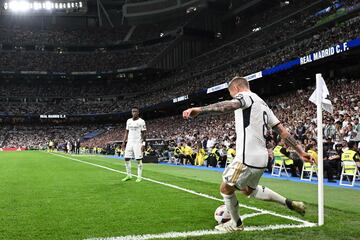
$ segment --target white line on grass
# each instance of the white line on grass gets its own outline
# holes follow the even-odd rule
[[[197,230],[199,231],[179,232],[172,232],[157,234],[134,235],[122,236],[116,237],[94,238],[90,238],[86,240],[138,240],[159,239],[168,238],[189,237],[193,237],[207,235],[218,235],[225,234],[225,232],[221,232],[217,230]],[[273,230],[286,229],[299,228],[312,227],[305,224],[296,225],[288,224],[281,224],[279,225],[259,226],[255,226],[245,227],[244,231],[260,231]]]
[[[276,229],[291,228],[313,227],[317,225],[316,224],[300,219],[296,217],[279,214],[275,212],[262,209],[241,204],[238,206],[245,208],[253,210],[260,213],[253,213],[252,216],[246,216],[251,217],[256,216],[262,214],[267,214],[294,221],[302,223],[301,225],[276,225],[253,227],[246,227],[245,231],[269,230]],[[186,192],[199,196],[217,201],[223,202],[223,200],[206,194],[195,192],[195,191],[180,187],[175,185],[162,182],[148,178],[143,177],[142,179],[151,182],[166,186]],[[126,175],[127,173],[122,171],[111,168],[101,165],[81,160],[67,156],[61,155],[62,154],[48,153],[53,155],[82,163],[90,165],[104,169],[114,172],[120,173]],[[181,234],[177,232],[173,237],[199,236],[201,235],[187,235],[189,233],[200,234],[197,232],[202,232],[202,235],[209,234],[221,234],[217,231],[205,230],[205,234],[204,231],[199,231],[181,233],[185,235],[177,236],[176,234]],[[138,240],[149,239],[151,238],[139,238],[142,236],[154,236],[152,235],[143,235],[139,236],[134,236],[135,238],[122,238],[124,237],[116,238],[101,238],[104,239],[133,239]],[[174,234],[173,232],[171,233],[164,233],[164,235],[169,234]],[[157,238],[167,238],[165,237],[154,237]],[[217,233],[211,233],[215,231]],[[155,235],[160,236],[161,235]]]
[[[79,157],[98,157],[98,155],[88,154],[70,154],[70,156]]]
[[[241,216],[241,219],[244,220],[248,218],[254,217],[256,216],[268,214],[265,212],[254,212],[256,213],[245,214]]]

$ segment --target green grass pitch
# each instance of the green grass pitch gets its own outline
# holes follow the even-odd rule
[[[200,230],[212,230],[215,225],[213,214],[221,202],[146,180],[136,184],[134,180],[127,182],[121,182],[124,174],[43,152],[29,152],[0,152],[0,239],[8,240],[29,239],[81,239],[151,234],[161,234],[171,232],[188,232]],[[228,234],[187,237],[186,239],[335,239],[360,239],[360,191],[349,189],[325,187],[325,225],[320,227],[241,232]],[[144,164],[144,177],[174,185],[218,198],[221,198],[218,190],[221,179],[221,173],[153,164]],[[297,217],[312,223],[317,223],[317,185],[262,178],[261,183],[290,198],[306,201],[308,214],[302,217],[279,205],[248,198],[238,195],[239,203],[275,212],[279,214]],[[245,226],[262,228],[269,225],[290,224],[299,224],[291,220],[266,214],[244,219]],[[69,156],[73,158],[124,172],[124,161],[97,156]],[[256,211],[240,207],[240,213],[244,215],[255,213]],[[136,164],[133,162],[133,173],[136,173]]]

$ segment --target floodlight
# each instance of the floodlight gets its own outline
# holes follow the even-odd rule
[[[45,4],[45,9],[48,10],[49,10],[53,9],[53,3],[49,1],[46,1]]]
[[[33,8],[34,10],[38,10],[42,8],[42,4],[39,2],[34,2],[33,4]]]
[[[30,9],[30,5],[29,2],[23,1],[11,1],[8,3],[8,7],[11,11],[18,12],[24,12],[29,10]]]

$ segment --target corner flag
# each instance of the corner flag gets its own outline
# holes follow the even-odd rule
[[[318,157],[318,215],[318,225],[320,226],[324,224],[324,201],[323,178],[323,134],[322,113],[322,109],[330,113],[333,113],[333,107],[330,100],[328,99],[329,95],[329,92],[326,85],[324,80],[321,74],[316,74],[316,88],[309,100],[317,105],[317,135]]]
[[[316,81],[317,79],[316,87],[315,91],[311,95],[309,100],[315,104],[318,105],[317,100],[317,92],[319,91],[320,96],[322,96],[321,99],[321,103],[323,110],[324,110],[330,113],[333,113],[333,107],[331,102],[328,98],[329,96],[329,92],[325,82],[321,74],[316,74]],[[318,83],[319,81],[319,85]]]

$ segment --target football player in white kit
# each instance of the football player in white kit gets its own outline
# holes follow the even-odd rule
[[[234,111],[235,115],[236,143],[236,155],[234,161],[223,171],[223,181],[220,187],[220,192],[224,199],[224,202],[231,215],[231,220],[225,223],[217,225],[215,229],[226,232],[239,231],[244,229],[238,210],[239,205],[234,191],[238,190],[244,194],[261,200],[277,202],[301,214],[305,214],[305,207],[303,202],[295,201],[286,198],[266,187],[258,185],[260,179],[267,166],[268,160],[268,152],[266,146],[266,136],[270,128],[277,132],[285,141],[288,145],[292,147],[304,161],[313,162],[310,154],[306,153],[301,146],[289,133],[262,99],[256,94],[250,91],[249,83],[245,78],[239,77],[235,77],[230,82],[228,86],[229,93],[233,98],[232,100],[224,101],[206,106],[187,109],[182,113],[185,119],[196,116],[203,113],[214,112],[223,112]]]
[[[131,170],[131,164],[130,160],[133,159],[137,160],[138,174],[136,182],[140,182],[142,179],[142,175],[143,165],[142,160],[143,156],[143,152],[146,144],[145,139],[146,128],[145,121],[139,117],[139,110],[137,107],[133,107],[131,111],[132,113],[132,118],[128,119],[126,123],[126,130],[123,145],[123,150],[125,147],[125,163],[127,175],[122,181],[127,181],[132,179]]]

